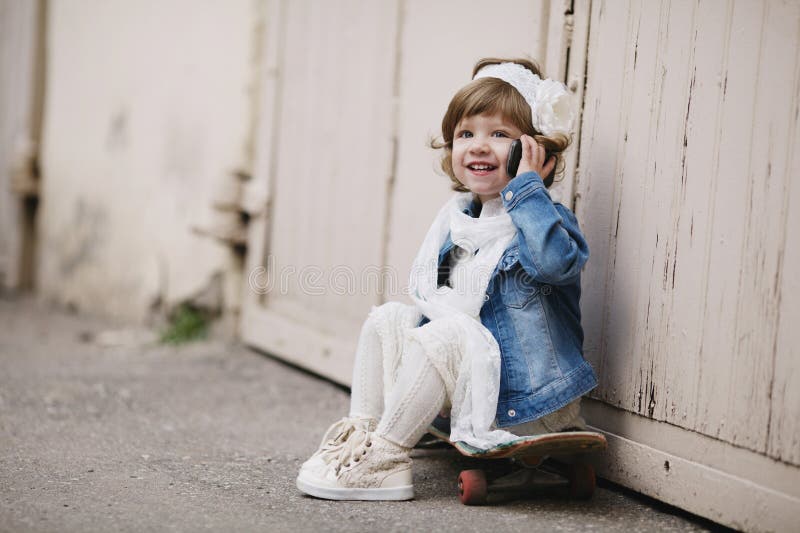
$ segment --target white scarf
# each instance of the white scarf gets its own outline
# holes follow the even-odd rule
[[[466,335],[459,376],[451,398],[451,441],[462,441],[479,448],[486,449],[514,439],[514,435],[505,431],[491,429],[495,416],[499,392],[500,374],[500,352],[498,343],[489,330],[482,325],[479,316],[491,275],[504,251],[516,233],[516,228],[505,210],[496,216],[474,218],[462,212],[472,200],[472,193],[456,193],[440,210],[428,231],[412,267],[410,282],[411,297],[419,310],[432,321],[447,317],[456,318]],[[477,250],[476,254],[464,262],[465,282],[459,285],[468,289],[458,291],[446,286],[437,287],[439,252],[450,232],[452,242],[472,255]]]

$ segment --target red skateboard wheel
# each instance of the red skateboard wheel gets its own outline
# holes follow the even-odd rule
[[[488,491],[487,482],[485,474],[482,470],[475,469],[473,470],[466,470],[461,472],[458,479],[458,489],[460,502],[465,505],[481,505],[487,503]]]

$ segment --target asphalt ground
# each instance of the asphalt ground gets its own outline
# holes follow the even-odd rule
[[[324,429],[347,411],[348,395],[344,389],[239,344],[210,340],[173,347],[154,342],[151,333],[122,328],[109,322],[59,310],[31,298],[1,296],[0,301],[0,531],[22,532],[163,531],[460,531],[707,531],[717,526],[609,484],[602,484],[590,501],[573,501],[558,494],[540,494],[533,498],[509,498],[487,507],[464,507],[456,498],[455,481],[460,470],[477,465],[449,448],[414,451],[415,500],[406,502],[331,502],[303,496],[293,485],[299,465],[313,452]]]

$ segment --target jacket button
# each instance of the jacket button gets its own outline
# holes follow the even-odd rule
[[[516,411],[514,409],[510,409],[509,411],[508,409],[508,416],[511,417],[515,417],[516,415]]]
[[[510,200],[511,200],[513,196],[513,192],[511,191],[507,191],[504,196],[505,200],[509,201]]]
[[[490,298],[488,294],[486,294],[483,301],[488,302]]]
[[[544,285],[541,290],[542,294],[546,296],[551,294],[552,290],[551,286],[547,285]]]

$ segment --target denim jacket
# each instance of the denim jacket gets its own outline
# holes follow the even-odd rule
[[[493,334],[499,345],[501,353],[501,378],[496,419],[497,427],[507,427],[535,420],[555,411],[593,389],[598,384],[593,370],[582,354],[583,334],[579,304],[581,290],[580,281],[581,270],[589,257],[589,250],[573,212],[559,203],[553,203],[539,175],[534,172],[527,172],[512,179],[501,193],[504,205],[518,231],[501,257],[489,283],[485,302],[480,311],[481,323]],[[449,275],[449,252],[455,247],[449,235],[439,253],[439,284],[445,284]],[[464,212],[478,217],[480,206],[474,201]],[[420,325],[428,321],[424,317]]]

